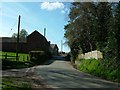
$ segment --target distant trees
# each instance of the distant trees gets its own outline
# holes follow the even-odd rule
[[[28,35],[28,32],[24,29],[22,29],[19,34],[19,38],[25,39]],[[12,38],[17,38],[17,33],[13,33]]]
[[[71,50],[71,54],[73,55],[73,60],[75,60],[79,52],[85,53],[96,49],[102,51],[104,56],[104,58],[114,58],[119,57],[120,59],[120,52],[119,54],[120,48],[120,44],[118,40],[120,37],[120,1],[119,3],[99,2],[73,2],[71,7],[70,10],[69,17],[70,19],[67,25],[65,25],[64,30],[65,28],[65,32],[64,37],[68,40],[65,42],[67,42]],[[117,59],[115,60],[119,61]]]

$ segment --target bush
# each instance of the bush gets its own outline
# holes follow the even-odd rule
[[[30,57],[30,61],[34,62],[36,64],[41,64],[47,60],[45,59],[47,59],[44,51],[31,51],[30,53],[29,51]]]
[[[51,52],[46,52],[46,57],[47,59],[51,59],[52,57],[52,56]]]
[[[85,60],[80,60],[78,64],[77,63],[77,68],[82,71],[87,72],[96,76],[98,76],[105,79],[115,81],[120,82],[119,79],[119,77],[120,73],[118,72],[120,72],[118,68],[108,66],[103,64],[103,61],[92,59],[89,59]],[[107,64],[109,63],[104,63]]]
[[[6,61],[6,59],[2,59],[2,62],[0,64],[2,64],[2,70],[11,69],[15,69],[26,68],[34,66],[35,64],[29,61],[21,62],[23,61],[12,61],[7,59]]]

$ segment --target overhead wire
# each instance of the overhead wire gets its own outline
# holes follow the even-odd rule
[[[17,19],[15,22],[8,33],[7,36],[14,30],[15,25],[17,25]]]

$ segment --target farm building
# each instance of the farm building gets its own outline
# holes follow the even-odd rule
[[[55,44],[50,44],[50,52],[54,55],[58,55],[58,51],[59,49],[57,45]]]
[[[51,49],[50,48],[50,42],[48,42],[46,38],[41,34],[37,31],[36,30],[30,34],[25,38],[27,39],[20,39],[19,42],[19,47],[18,51],[23,53],[27,53],[31,51],[41,51],[52,52],[49,50],[53,50]],[[16,52],[16,46],[17,40],[15,38],[5,37],[0,37],[0,44],[2,48],[0,48],[1,50],[0,51],[11,52]]]

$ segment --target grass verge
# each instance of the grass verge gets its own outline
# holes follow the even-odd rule
[[[23,61],[25,62],[20,61],[16,62],[18,61],[14,61],[3,59],[2,60],[1,64],[2,62],[2,70],[11,69],[15,69],[26,68],[31,67],[36,65],[32,62],[30,61]]]
[[[120,82],[119,76],[120,74],[120,70],[117,68],[112,67],[112,68],[110,66],[106,67],[107,65],[107,64],[106,62],[106,66],[104,66],[101,60],[92,59],[88,59],[86,60],[79,60],[77,64],[77,69],[80,69],[78,70],[83,71],[91,74],[102,78],[105,79],[117,82]],[[112,64],[110,65],[112,66]]]
[[[0,57],[1,59],[5,59],[5,55],[7,54],[7,58],[13,61],[16,61],[16,53],[14,52],[4,52],[0,51]],[[18,54],[19,58],[19,61],[24,61],[22,62],[27,61],[28,61],[29,57],[28,59],[29,55],[24,53],[20,53]],[[10,57],[10,56],[14,56],[15,57]]]
[[[29,79],[28,79],[24,77],[25,78],[21,77],[23,78],[11,77],[2,77],[2,90],[32,90],[32,89]]]

